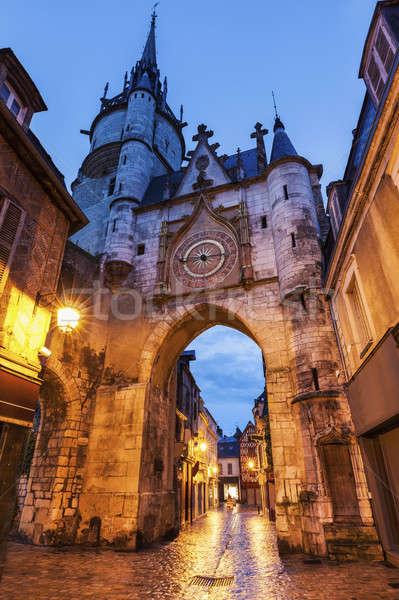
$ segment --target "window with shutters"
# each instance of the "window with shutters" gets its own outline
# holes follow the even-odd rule
[[[353,273],[345,290],[349,312],[353,336],[353,345],[356,349],[359,357],[362,358],[371,345],[372,341],[372,332],[369,321],[366,308],[360,289],[358,280],[356,274]]]
[[[381,99],[392,65],[395,53],[395,46],[384,27],[380,24],[374,37],[374,42],[371,49],[368,64],[366,70],[366,82],[377,105]]]
[[[21,208],[13,202],[6,198],[0,198],[0,293],[3,291],[7,278],[14,251],[21,231],[25,214]]]
[[[23,107],[21,102],[11,86],[8,81],[1,84],[0,89],[0,97],[9,109],[12,112],[19,123],[22,124],[24,120],[26,112],[26,107]]]

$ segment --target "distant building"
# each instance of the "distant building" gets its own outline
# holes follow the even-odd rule
[[[229,496],[241,502],[240,464],[240,455],[239,438],[242,432],[237,428],[234,436],[225,436],[218,440],[218,457],[219,479],[219,493],[220,501],[225,501]]]
[[[196,359],[195,351],[187,350],[179,358],[176,369],[176,439],[175,446],[176,468],[177,475],[176,482],[177,528],[192,521],[218,505],[217,478],[217,453],[216,449],[218,425],[206,408],[200,394],[200,390],[190,370],[190,362]]]
[[[241,484],[242,495],[241,502],[250,505],[261,506],[262,502],[261,495],[261,491],[259,483],[259,462],[257,452],[257,442],[252,436],[257,434],[256,426],[250,421],[249,421],[242,434],[239,440],[240,452],[240,462]]]
[[[353,141],[343,179],[328,185],[328,209],[331,225],[326,244],[326,268],[325,286],[328,291],[344,368],[344,377],[357,438],[363,454],[367,480],[372,496],[373,509],[383,547],[389,560],[399,566],[399,281],[398,277],[399,267],[399,56],[399,0],[377,2],[364,47],[359,76],[365,81],[366,92],[357,125],[353,132]],[[356,444],[350,432],[332,427],[330,434],[330,449],[323,447],[323,460],[329,496],[332,500],[334,519],[342,521],[360,521],[359,505],[356,496],[357,470],[345,487],[336,475],[350,469],[350,449]],[[363,506],[370,502],[366,497]]]
[[[271,447],[270,429],[268,413],[267,396],[267,391],[266,386],[261,395],[255,399],[254,404],[253,413],[256,430],[256,442],[257,446],[256,450],[258,474],[258,479],[261,495],[261,506],[263,514],[267,516],[271,521],[275,521],[275,488],[273,468],[273,463]]]
[[[88,222],[66,189],[63,177],[29,127],[34,113],[47,110],[45,103],[31,78],[10,48],[0,49],[0,311],[0,539],[4,525],[8,528],[10,503],[12,515],[14,509],[15,479],[22,449],[27,432],[31,429],[43,375],[40,355],[51,322],[51,304],[56,292],[64,248],[68,235],[77,231]]]

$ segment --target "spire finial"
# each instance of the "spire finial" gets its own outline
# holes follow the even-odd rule
[[[274,91],[272,91],[273,103],[274,104],[275,118],[278,119],[279,117],[276,104],[275,96]]]
[[[153,5],[153,9],[151,17],[152,17],[152,25],[156,26],[155,25],[155,21],[156,22],[157,15],[155,11],[156,8],[159,4],[159,2],[157,2]]]
[[[109,87],[109,82],[107,82],[104,88],[103,98],[105,99],[107,95]]]

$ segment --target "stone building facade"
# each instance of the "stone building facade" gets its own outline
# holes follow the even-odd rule
[[[297,153],[279,117],[275,118],[271,154],[268,162],[264,142],[266,131],[258,121],[251,136],[257,147],[228,156],[217,154],[218,143],[211,143],[212,131],[200,124],[187,167],[180,167],[186,157],[182,113],[177,118],[168,105],[166,80],[161,86],[155,51],[155,15],[143,54],[124,82],[122,92],[113,98],[102,97],[100,111],[89,130],[90,150],[73,185],[74,198],[90,218],[90,224],[72,238],[81,248],[84,265],[93,264],[93,271],[85,276],[91,316],[82,325],[84,341],[72,340],[76,351],[62,354],[54,341],[53,358],[70,400],[62,427],[51,432],[52,464],[36,461],[29,485],[41,494],[40,469],[48,475],[49,504],[40,506],[33,496],[23,512],[20,529],[27,538],[43,543],[67,538],[79,543],[95,537],[100,543],[129,548],[158,539],[172,529],[176,521],[174,474],[176,410],[172,375],[181,352],[198,334],[217,323],[236,328],[258,343],[265,360],[276,491],[276,523],[281,551],[303,550],[314,554],[378,556],[378,547],[362,461],[341,376],[342,365],[322,281],[322,244],[328,228],[319,182],[322,169]],[[345,451],[336,458],[346,462],[342,485],[352,487],[354,501],[349,504],[328,468],[339,443]],[[88,348],[86,357],[100,357],[103,371],[96,380],[90,361],[80,364],[82,343]],[[339,524],[345,521],[345,551],[339,548]],[[87,268],[76,261],[73,266],[78,276]]]
[[[45,343],[51,320],[50,298],[55,298],[65,244],[68,236],[88,222],[67,191],[62,176],[30,128],[33,113],[47,110],[39,91],[11,49],[0,49],[0,544],[9,528],[15,506],[16,478],[24,443],[32,425],[40,387],[43,381],[41,350]]]
[[[218,503],[217,480],[217,432],[218,426],[202,400],[198,386],[189,367],[190,362],[195,359],[195,351],[187,350],[182,353],[177,363],[176,372],[176,442],[175,447],[176,469],[176,504],[177,508],[176,523],[177,528],[193,521],[200,516],[206,513],[208,509],[217,507]]]
[[[326,286],[330,291],[330,304],[335,321],[341,350],[349,400],[356,433],[362,449],[379,533],[386,553],[390,560],[399,565],[399,398],[399,288],[397,276],[399,265],[399,220],[398,213],[399,191],[399,110],[398,106],[399,92],[398,50],[399,40],[399,1],[384,1],[377,4],[366,40],[359,75],[365,81],[366,91],[343,180],[330,183],[328,205],[331,221],[331,227],[326,246],[327,269]]]

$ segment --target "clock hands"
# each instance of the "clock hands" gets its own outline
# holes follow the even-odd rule
[[[221,253],[209,255],[201,254],[202,255],[197,255],[185,258],[181,257],[178,257],[178,260],[183,263],[185,263],[189,261],[200,261],[206,263],[209,259],[213,258],[222,257],[228,257],[230,254],[227,252],[221,252]]]

